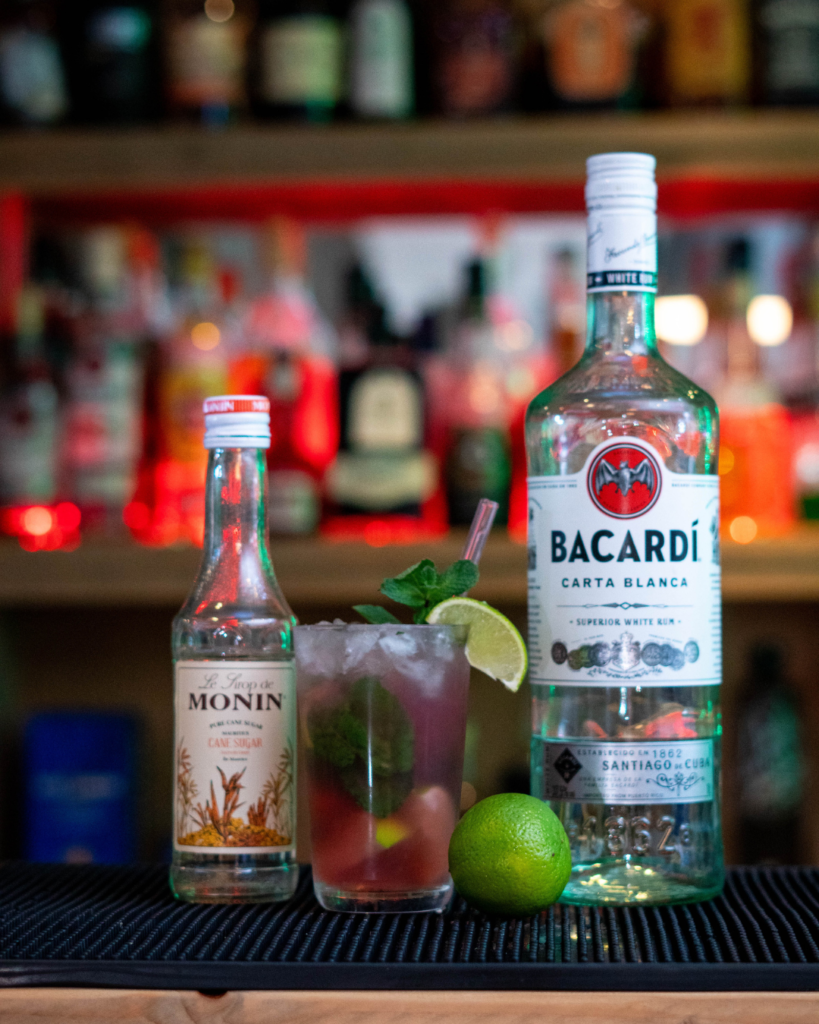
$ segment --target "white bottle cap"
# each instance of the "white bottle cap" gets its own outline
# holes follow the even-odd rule
[[[624,152],[598,154],[587,159],[587,180],[585,189],[586,203],[588,211],[603,208],[622,207],[656,210],[657,188],[654,175],[656,163],[655,158],[649,154]]]
[[[204,443],[205,449],[222,448],[268,448],[271,444],[269,405],[267,397],[242,395],[226,395],[207,398],[203,406],[206,428]]]

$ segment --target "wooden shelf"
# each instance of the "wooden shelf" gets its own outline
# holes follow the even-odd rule
[[[555,116],[454,122],[432,121],[398,125],[238,126],[219,132],[183,126],[125,130],[59,130],[47,132],[5,132],[0,138],[0,190],[21,190],[41,199],[73,191],[87,195],[116,190],[127,192],[228,185],[250,187],[327,181],[351,183],[390,179],[421,184],[443,178],[526,183],[571,183],[576,189],[564,197],[564,203],[583,202],[577,186],[583,181],[585,157],[595,152],[617,149],[649,151],[657,156],[661,179],[754,179],[815,178],[819,172],[819,112],[781,111],[697,112]]]
[[[129,545],[86,543],[73,552],[24,553],[15,543],[0,543],[0,608],[59,606],[177,606],[182,602],[195,574],[201,553],[193,549],[152,549]],[[274,541],[272,551],[278,577],[286,596],[295,609],[344,607],[357,602],[376,601],[380,581],[423,557],[432,557],[441,566],[459,557],[465,536],[458,532],[439,542],[401,547],[374,548],[355,543],[331,543],[319,540]],[[723,548],[723,591],[726,602],[819,602],[819,528],[804,527],[789,537],[742,546],[727,542]],[[481,579],[474,596],[502,605],[526,603],[526,550],[499,534],[491,539],[481,565]]]

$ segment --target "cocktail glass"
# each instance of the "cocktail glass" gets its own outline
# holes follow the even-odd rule
[[[314,887],[318,901],[325,909],[355,912],[435,911],[445,909],[453,890],[448,868],[448,844],[458,818],[465,738],[469,669],[465,653],[466,626],[341,624],[296,627],[296,645],[300,734],[307,765]]]

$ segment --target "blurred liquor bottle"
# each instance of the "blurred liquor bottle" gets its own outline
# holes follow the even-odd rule
[[[561,247],[552,254],[547,283],[547,336],[539,347],[536,343],[528,349],[514,353],[507,384],[511,408],[512,479],[510,491],[508,531],[511,538],[521,543],[526,543],[528,524],[527,472],[524,427],[526,408],[533,397],[576,364],[583,352],[585,321],[585,272],[579,251],[569,247]]]
[[[785,674],[782,650],[776,646],[764,644],[752,649],[747,676],[739,696],[736,715],[739,864],[794,864],[800,861],[800,822],[803,793],[803,749],[801,723],[804,715],[798,695]]]
[[[271,446],[268,451],[269,498],[268,521],[272,533],[286,535],[310,534],[317,528],[320,516],[323,475],[338,449],[338,395],[334,332],[322,315],[306,282],[307,262],[306,241],[303,228],[297,222],[281,219],[272,224],[262,238],[269,275],[269,286],[253,300],[242,326],[240,350],[231,361],[229,381],[230,393],[265,395],[270,401]]]
[[[30,862],[128,864],[136,858],[138,830],[137,809],[138,734],[136,721],[126,714],[71,712],[53,712],[35,715],[27,725],[24,744],[25,803],[25,856]]]
[[[143,451],[135,496],[128,509],[127,522],[136,538],[146,544],[161,545],[185,542],[201,545],[204,527],[204,489],[207,460],[202,444],[204,432],[203,402],[207,396],[227,392],[227,350],[232,329],[231,304],[235,297],[235,283],[229,274],[220,274],[205,239],[193,239],[183,243],[176,272],[178,276],[173,303],[173,324],[162,344],[158,365],[150,367],[146,390],[146,401],[155,407],[155,437],[148,433],[150,462]]]
[[[22,546],[30,550],[59,547],[64,538],[56,528],[55,504],[58,496],[58,443],[60,428],[60,400],[54,368],[49,359],[45,339],[45,297],[42,289],[35,284],[25,285],[19,296],[15,334],[5,349],[6,362],[0,405],[0,502],[3,532],[18,536]],[[78,525],[76,521],[72,525],[74,535]]]
[[[751,338],[748,327],[748,307],[753,294],[751,245],[746,238],[736,238],[728,244],[717,317],[725,346],[726,362],[725,375],[716,392],[720,413],[720,438],[721,514],[723,530],[736,541],[748,542],[759,536],[772,536],[786,532],[794,523],[794,499],[791,464],[792,458],[792,440],[789,416],[772,385],[760,372],[759,347]]]
[[[748,0],[667,0],[663,10],[664,36],[663,59],[665,101],[673,105],[692,105],[701,104],[724,105],[746,102],[750,85],[751,60]]]
[[[749,0],[667,0],[664,6],[664,89],[666,102],[672,106],[695,105],[724,105],[741,104],[748,100],[751,81],[751,34]]]
[[[123,511],[135,487],[137,462],[140,452],[140,414],[142,399],[144,342],[148,328],[137,290],[140,233],[116,227],[102,227],[86,231],[81,240],[81,272],[85,305],[75,324],[74,349],[66,371],[66,407],[61,456],[67,491],[82,513],[83,530],[115,535],[124,529]]]
[[[765,104],[815,105],[819,102],[819,0],[754,0],[754,30],[757,53],[756,70],[756,99]]]
[[[414,110],[413,37],[413,20],[407,0],[355,0],[350,9],[348,25],[349,45],[349,102],[351,111],[356,117],[382,119],[401,119],[409,117]]]
[[[8,0],[0,10],[0,118],[3,122],[37,126],[54,124],[64,119],[70,109],[63,59],[56,34],[56,4],[50,0]]]
[[[320,122],[332,119],[343,96],[344,50],[343,25],[333,0],[261,0],[253,45],[253,97],[254,109],[258,116]]]
[[[805,251],[801,253],[803,275],[800,306],[795,311],[795,331],[799,331],[800,337],[809,353],[808,365],[802,364],[802,383],[795,401],[791,401],[794,445],[794,477],[799,513],[808,520],[819,520],[819,228],[813,225]]]
[[[356,323],[367,341],[358,355],[348,336],[343,346],[339,382],[340,404],[340,449],[326,476],[327,507],[322,532],[339,539],[360,537],[377,546],[393,542],[409,542],[440,535],[446,527],[438,461],[428,447],[427,410],[422,378],[412,349],[389,329],[383,307],[377,302],[360,268],[353,268],[348,278],[348,324],[341,327],[342,338],[350,333]]]
[[[169,107],[172,113],[197,120],[211,127],[221,126],[246,109],[248,100],[246,78],[246,49],[253,22],[253,0],[183,0],[167,0],[164,29],[166,74]]]
[[[507,523],[511,474],[509,425],[510,415],[507,387],[508,360],[499,343],[501,339],[498,327],[493,321],[488,301],[487,263],[476,259],[466,267],[466,288],[459,315],[447,343],[448,382],[441,400],[445,403],[445,415],[448,428],[448,448],[445,467],[445,481],[450,524],[465,525],[471,522],[479,502],[484,497],[499,502],[497,523]]]
[[[640,106],[642,99],[641,55],[652,24],[644,5],[625,0],[601,3],[596,0],[530,0],[525,6],[527,30],[520,104],[527,110],[629,108]]]
[[[552,355],[558,366],[558,374],[564,374],[576,364],[583,352],[586,313],[585,306],[585,289],[583,284],[580,254],[571,248],[560,248],[553,257],[549,289],[550,346]]]
[[[452,116],[483,115],[507,111],[512,108],[517,84],[519,48],[515,24],[509,8],[498,0],[444,0],[431,14],[434,105],[437,112]]]
[[[160,88],[158,17],[154,0],[81,0],[77,3],[61,5],[60,33],[67,61],[73,117],[81,121],[95,123],[134,123],[147,121],[159,116]]]
[[[812,521],[819,520],[819,405],[815,398],[812,406],[802,406],[795,411],[793,425],[794,447],[794,482],[796,491],[798,512],[805,519]]]

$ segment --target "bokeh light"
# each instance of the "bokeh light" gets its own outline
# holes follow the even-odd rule
[[[235,6],[233,0],[206,0],[204,7],[206,16],[213,22],[222,23],[228,21],[232,17],[235,12]]]
[[[775,347],[785,342],[790,335],[793,323],[793,315],[791,305],[784,297],[777,295],[758,295],[753,298],[748,306],[746,317],[748,332],[754,342],[762,347]]]
[[[721,445],[719,450],[718,471],[720,476],[726,475],[732,471],[735,465],[735,456],[733,451],[725,445]]]
[[[191,340],[194,346],[202,351],[209,351],[214,349],[220,344],[221,338],[221,333],[219,329],[215,324],[208,322],[202,322],[195,325],[191,330]]]
[[[680,346],[692,346],[698,344],[704,338],[708,325],[708,311],[705,303],[698,295],[688,294],[687,295],[665,296],[658,298],[655,305],[655,325],[657,336],[668,344]]]
[[[748,516],[738,516],[731,521],[729,528],[729,534],[734,541],[741,544],[747,544],[752,542],[757,535],[758,529],[756,521],[752,518]]]
[[[51,510],[42,506],[33,506],[26,509],[21,516],[21,530],[32,537],[41,537],[49,533],[55,524],[54,516]]]

